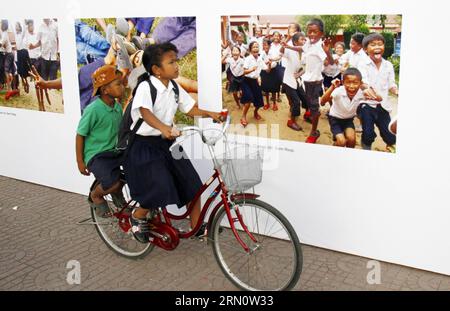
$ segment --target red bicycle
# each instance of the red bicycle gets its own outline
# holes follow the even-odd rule
[[[235,285],[244,290],[290,290],[297,284],[301,273],[303,261],[301,246],[296,233],[289,221],[274,207],[260,200],[258,194],[246,192],[262,181],[262,152],[258,150],[252,154],[246,150],[240,153],[230,150],[225,131],[230,123],[230,116],[220,129],[201,129],[192,125],[181,130],[183,134],[199,134],[210,151],[214,165],[214,171],[212,175],[197,193],[191,205],[186,207],[186,212],[181,215],[173,214],[163,207],[149,213],[148,220],[151,224],[149,244],[136,241],[131,231],[131,226],[129,221],[131,209],[138,204],[130,198],[128,188],[124,185],[124,192],[128,203],[119,209],[110,203],[111,216],[107,218],[99,218],[91,208],[91,217],[98,233],[107,246],[120,255],[134,259],[141,258],[150,253],[155,246],[168,250],[174,250],[181,240],[194,236],[206,218],[208,211],[206,238],[212,246],[214,255],[225,276]],[[176,227],[174,221],[185,219],[190,213],[194,204],[211,185],[213,190],[202,207],[200,218],[195,228],[186,232]],[[224,142],[225,152],[223,158],[216,157],[215,146],[220,139]],[[213,137],[205,134],[209,130],[220,132]],[[172,148],[181,143],[182,139],[173,144]],[[91,188],[97,186],[95,180]],[[219,203],[213,204],[217,198]],[[218,186],[212,186],[216,182]]]

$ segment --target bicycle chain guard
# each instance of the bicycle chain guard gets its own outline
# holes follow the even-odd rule
[[[152,235],[153,240],[152,243],[157,246],[166,250],[173,250],[178,246],[179,242],[179,237],[178,233],[174,228],[169,225],[164,223],[161,223],[151,230],[153,231],[164,236],[167,240],[164,240],[160,238],[153,236]]]

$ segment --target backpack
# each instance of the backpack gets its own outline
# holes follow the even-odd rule
[[[118,142],[116,146],[116,151],[126,157],[127,152],[131,146],[134,140],[136,134],[142,124],[144,120],[140,117],[136,124],[131,130],[131,126],[133,122],[131,114],[133,99],[132,99],[125,109],[119,128],[118,137]],[[145,82],[149,83],[152,102],[152,105],[154,105],[157,95],[157,90],[151,82],[149,78]],[[179,101],[179,89],[176,81],[170,80],[174,88],[175,98],[177,105]]]

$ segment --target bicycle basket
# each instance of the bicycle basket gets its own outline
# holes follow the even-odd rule
[[[263,151],[260,149],[251,148],[247,146],[239,146],[226,152],[222,158],[217,159],[218,164],[218,168],[221,174],[223,180],[229,192],[234,193],[241,193],[262,182]]]

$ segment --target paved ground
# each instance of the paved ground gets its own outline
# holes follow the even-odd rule
[[[145,259],[134,261],[117,256],[105,246],[92,226],[75,225],[79,221],[90,216],[84,196],[53,189],[0,176],[0,290],[232,290],[237,290],[223,275],[214,259],[211,248],[206,243],[195,240],[184,240],[175,251],[169,252],[157,248]],[[303,275],[295,290],[450,290],[450,277],[387,263],[381,263],[381,285],[371,285],[367,283],[367,265],[368,259],[303,245],[304,259]],[[67,284],[67,274],[73,269],[65,267],[70,260],[79,260],[81,267],[81,285],[71,285]]]

